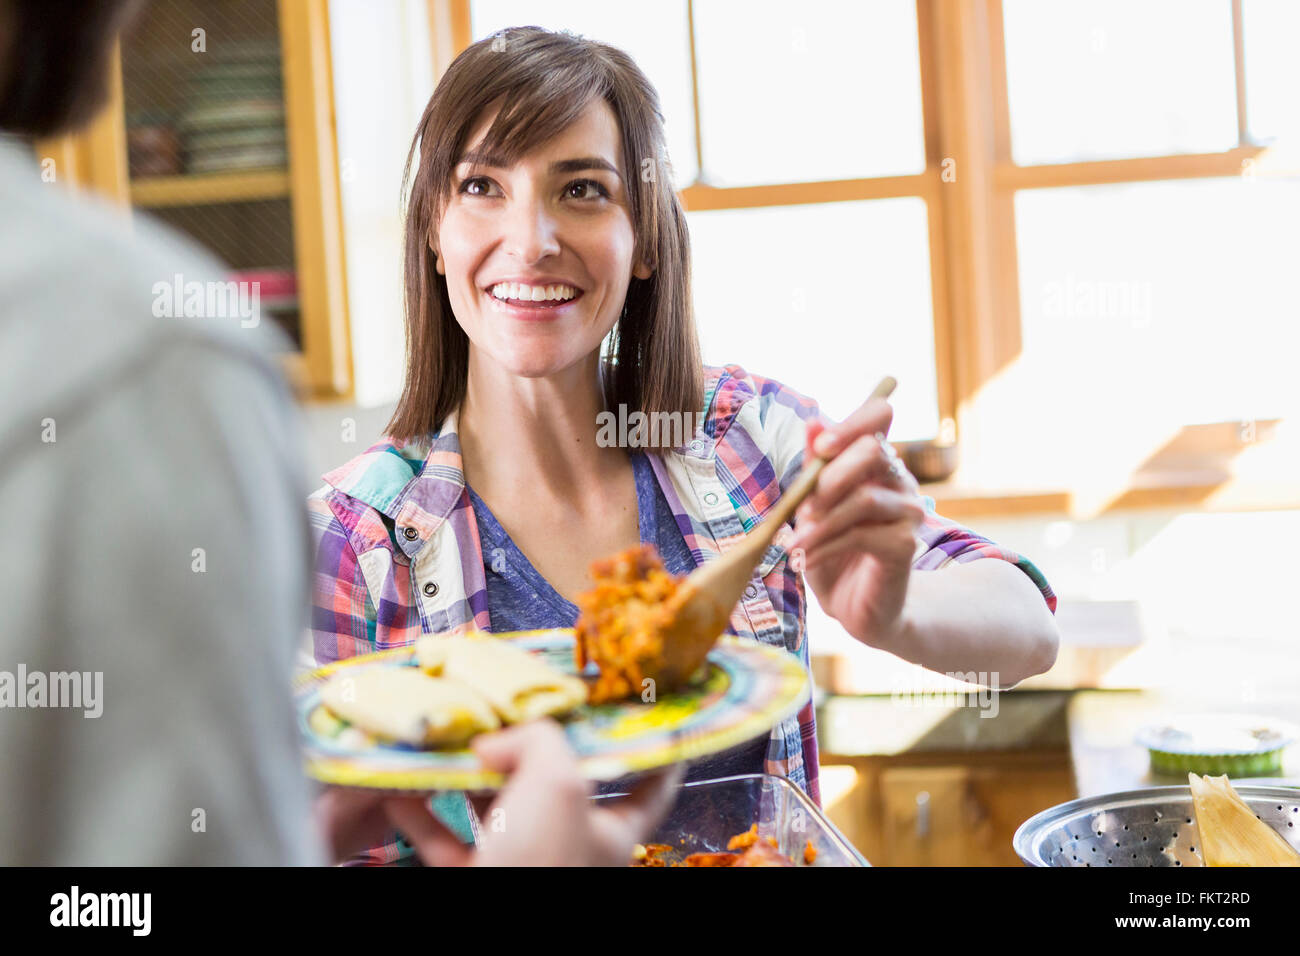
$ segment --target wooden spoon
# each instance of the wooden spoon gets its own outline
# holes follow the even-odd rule
[[[672,679],[683,679],[694,673],[702,664],[715,641],[725,630],[731,614],[773,537],[815,486],[826,459],[815,458],[805,464],[801,472],[761,523],[747,534],[735,547],[689,574],[669,600],[664,621],[659,628],[662,637],[666,667],[662,676]],[[886,375],[874,389],[867,401],[888,397],[896,387],[896,380]]]

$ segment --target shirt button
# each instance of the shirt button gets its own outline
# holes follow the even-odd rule
[[[412,527],[406,527],[403,531],[404,537],[408,540],[415,540],[418,536],[418,530]]]
[[[756,586],[750,583],[745,589],[744,593],[747,598],[752,599],[756,597],[758,593]]]
[[[423,585],[423,591],[426,596],[433,597],[438,593],[439,587],[435,582],[430,581]]]
[[[702,497],[705,503],[711,506],[716,504],[718,500],[717,493],[709,492]]]
[[[697,439],[690,442],[689,446],[692,451],[698,452],[702,450],[703,446],[703,442]]]

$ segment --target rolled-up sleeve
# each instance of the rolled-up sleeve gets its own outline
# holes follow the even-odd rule
[[[964,563],[983,558],[994,558],[1007,561],[1019,567],[1031,580],[1039,590],[1050,611],[1054,614],[1057,607],[1057,597],[1042,571],[1028,558],[936,513],[934,500],[928,496],[921,496],[927,511],[921,524],[916,528],[917,548],[913,561],[914,570],[934,570],[942,568],[953,562]]]

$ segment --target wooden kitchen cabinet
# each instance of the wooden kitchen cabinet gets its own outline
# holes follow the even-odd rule
[[[1010,841],[1022,822],[1039,811],[1074,798],[1076,794],[1067,752],[991,753],[915,754],[846,758],[823,757],[823,772],[829,779],[847,780],[838,771],[852,766],[852,783],[824,796],[828,816],[875,866],[1020,866]]]
[[[977,832],[984,816],[971,798],[968,768],[938,767],[934,768],[897,768],[882,771],[880,780],[882,821],[883,861],[892,866],[976,866],[977,849],[987,844],[987,835]]]
[[[349,398],[353,386],[327,0],[156,0],[146,5],[120,43],[111,66],[109,106],[81,134],[36,144],[39,156],[57,180],[88,189],[157,218],[213,251],[232,271],[231,279],[259,283],[261,315],[281,325],[293,347],[282,357],[286,372],[302,396]]]

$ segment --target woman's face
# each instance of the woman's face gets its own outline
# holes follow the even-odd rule
[[[483,156],[472,176],[469,163],[462,161],[453,173],[452,193],[437,232],[438,271],[445,274],[453,313],[475,348],[508,372],[525,377],[545,376],[565,369],[594,352],[620,316],[631,276],[648,279],[650,271],[633,260],[634,232],[618,162],[620,138],[617,120],[608,103],[596,99],[569,128],[508,167],[497,157]],[[494,113],[484,117],[468,139],[472,153],[490,125]]]

